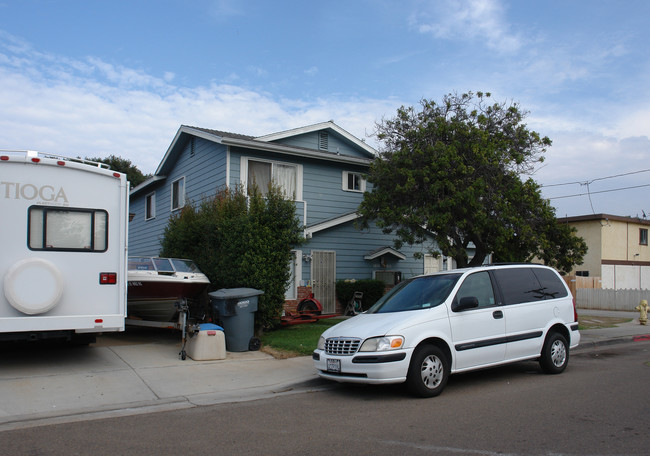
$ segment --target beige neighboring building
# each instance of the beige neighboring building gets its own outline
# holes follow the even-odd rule
[[[570,274],[581,276],[601,277],[602,283],[602,288],[613,289],[650,289],[650,248],[648,244],[648,234],[650,227],[650,220],[604,214],[558,218],[558,222],[567,223],[577,229],[577,235],[584,239],[588,247],[588,252],[585,256],[583,264],[575,267]]]

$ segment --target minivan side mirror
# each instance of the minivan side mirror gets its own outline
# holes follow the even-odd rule
[[[467,296],[460,299],[460,301],[455,300],[452,306],[452,310],[456,312],[479,307],[479,303],[477,297],[473,296]]]

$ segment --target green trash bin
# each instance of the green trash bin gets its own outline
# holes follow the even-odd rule
[[[251,288],[232,288],[228,289],[224,288],[208,294],[214,311],[218,317],[224,330],[226,346],[227,351],[235,352],[239,352],[259,349],[259,342],[254,337],[254,319],[255,313],[258,309],[258,296],[264,293],[263,291]]]

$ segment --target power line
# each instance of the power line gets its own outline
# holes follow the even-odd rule
[[[647,172],[650,172],[650,169],[644,169],[642,170],[636,171],[620,174],[602,177],[596,178],[591,180],[583,181],[579,181],[563,183],[543,185],[539,186],[545,188],[560,186],[579,184],[580,185],[588,185],[592,183],[600,180],[604,180],[613,178],[620,177]],[[590,192],[593,193],[601,193],[599,192]],[[581,196],[580,194],[575,196]]]
[[[613,189],[597,191],[589,191],[585,193],[581,193],[577,194],[560,196],[554,197],[549,197],[546,199],[559,199],[589,195],[602,193],[606,193],[639,188],[646,187],[650,186],[650,184],[644,184],[642,185],[632,186]],[[587,188],[589,189],[587,182]],[[560,185],[565,185],[563,184],[557,184]]]

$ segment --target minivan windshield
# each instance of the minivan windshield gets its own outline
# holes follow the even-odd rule
[[[448,274],[438,274],[434,275],[417,277],[400,283],[375,303],[366,313],[386,313],[425,309],[436,307],[445,301],[456,283],[462,274],[458,273],[452,273]]]

